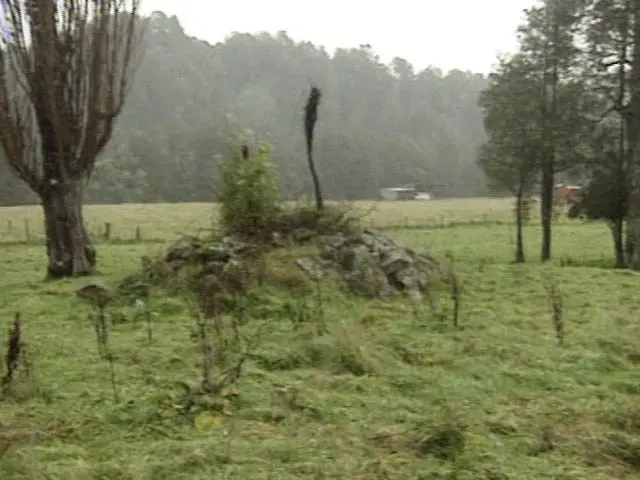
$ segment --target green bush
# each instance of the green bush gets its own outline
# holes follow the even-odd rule
[[[259,147],[256,155],[244,158],[239,154],[229,158],[222,166],[221,184],[219,189],[218,200],[221,205],[221,222],[226,234],[231,234],[235,233],[252,236],[260,235],[273,224],[281,211],[280,202],[280,194],[275,173],[270,158],[271,147],[266,143],[262,143]]]

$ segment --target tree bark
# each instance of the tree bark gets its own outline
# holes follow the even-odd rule
[[[541,261],[545,262],[551,260],[552,230],[554,199],[554,189],[556,165],[556,134],[558,109],[557,100],[559,77],[559,67],[558,62],[560,29],[558,15],[559,2],[552,2],[552,40],[551,45],[545,43],[544,62],[544,79],[542,85],[543,146],[541,189],[541,214],[542,232]],[[549,87],[551,91],[551,98],[549,98]],[[550,106],[546,104],[550,99]],[[549,72],[551,79],[547,78]],[[549,65],[552,69],[548,71]]]
[[[627,221],[626,238],[626,243],[627,265],[633,270],[640,271],[640,209],[638,206],[638,200],[636,195],[631,197],[630,204],[630,213]]]
[[[541,261],[545,262],[551,259],[552,225],[553,218],[554,176],[554,166],[552,161],[545,159],[545,163],[543,167],[541,185],[541,214],[542,234]],[[549,156],[549,153],[544,154]]]
[[[524,205],[523,200],[523,193],[519,191],[516,200],[516,242],[515,263],[525,263],[524,242],[523,237],[524,213],[523,209]]]
[[[633,52],[631,56],[633,64],[631,69],[629,90],[630,96],[629,108],[625,113],[625,120],[627,127],[628,160],[631,168],[631,193],[629,199],[629,208],[627,224],[627,251],[629,267],[634,270],[640,270],[640,1],[636,0],[633,5],[632,21],[633,25]]]
[[[48,278],[76,277],[93,273],[96,262],[96,253],[84,224],[83,211],[83,185],[81,180],[51,185],[40,193],[44,215],[48,261]]]
[[[615,268],[620,268],[618,269],[626,268],[627,264],[626,261],[624,239],[624,219],[620,219],[613,222],[611,222],[610,226],[612,233],[614,245],[615,261]]]
[[[315,165],[311,149],[308,152],[308,165],[309,167],[314,189],[316,205],[316,210],[321,212],[324,208],[324,202],[319,177]]]

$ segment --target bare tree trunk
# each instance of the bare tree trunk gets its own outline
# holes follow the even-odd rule
[[[545,164],[543,168],[541,184],[541,212],[542,234],[541,261],[545,262],[551,259],[552,226],[553,218],[554,174],[554,167],[552,162],[545,160]],[[547,152],[545,155],[549,155]]]
[[[630,196],[629,217],[627,221],[626,238],[627,265],[633,270],[640,271],[640,203],[637,194]]]
[[[551,260],[552,230],[554,199],[554,190],[556,163],[556,144],[555,129],[557,125],[557,94],[559,78],[558,53],[560,32],[558,17],[558,2],[552,2],[552,45],[546,44],[544,55],[544,79],[542,83],[543,121],[543,140],[544,146],[543,150],[541,188],[541,214],[542,232],[541,261],[545,262]],[[547,71],[550,65],[551,71]],[[546,104],[550,99],[550,105]],[[549,99],[549,88],[551,95]],[[550,72],[550,79],[547,78]]]
[[[519,191],[516,197],[516,207],[515,211],[516,217],[516,242],[515,263],[525,263],[524,243],[523,236],[524,214],[524,205],[523,192]]]
[[[324,208],[324,202],[319,177],[317,171],[315,167],[315,163],[313,159],[312,151],[310,149],[308,155],[308,163],[312,179],[314,190],[316,203],[316,207],[317,211],[322,211]]]
[[[83,202],[83,188],[82,181],[75,181],[62,184],[55,184],[40,194],[44,213],[48,260],[48,278],[72,277],[92,274],[96,263],[96,253],[84,224],[82,208]]]
[[[315,167],[315,163],[313,157],[313,150],[314,132],[318,114],[318,108],[322,94],[317,87],[312,87],[310,93],[307,103],[305,107],[304,124],[305,135],[307,147],[307,158],[314,189],[316,204],[316,208],[318,212],[324,210],[324,202],[318,174]]]
[[[640,0],[635,0],[633,4],[633,13],[632,17],[633,27],[633,52],[631,56],[633,64],[630,75],[630,84],[629,91],[631,97],[629,107],[625,117],[627,128],[628,156],[630,164],[631,176],[631,193],[629,199],[629,208],[627,224],[627,251],[629,267],[634,270],[640,270],[640,140]]]
[[[631,266],[634,254],[634,240],[632,234],[632,230],[627,220],[625,231],[625,247],[626,263],[628,267]]]
[[[615,268],[626,268],[625,246],[624,243],[624,222],[622,218],[613,222],[611,222],[610,226],[612,233],[614,245],[615,261]]]

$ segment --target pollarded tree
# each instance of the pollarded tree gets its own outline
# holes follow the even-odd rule
[[[121,111],[132,79],[135,49],[139,44],[141,31],[137,11],[140,0],[2,0],[0,10],[5,29],[0,45],[0,143],[8,161],[19,177],[39,196],[44,212],[48,259],[48,277],[53,278],[90,274],[95,266],[96,254],[83,220],[83,189],[91,174],[97,156],[111,138],[115,121]]]

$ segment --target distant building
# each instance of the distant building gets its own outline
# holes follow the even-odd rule
[[[431,200],[431,194],[430,194],[426,192],[418,192],[416,196],[415,200],[426,201]]]
[[[583,187],[576,185],[568,185],[561,183],[556,184],[554,194],[557,200],[569,200],[575,198],[579,194]]]
[[[409,187],[395,187],[391,188],[385,188],[381,189],[380,194],[381,198],[385,200],[391,201],[408,200],[415,200],[418,193],[415,188]]]

